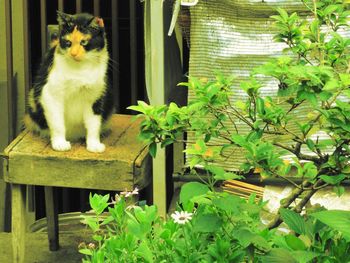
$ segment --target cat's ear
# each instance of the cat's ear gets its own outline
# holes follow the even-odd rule
[[[103,28],[104,26],[104,22],[102,18],[98,17],[96,17],[95,20],[98,25],[98,26]]]
[[[61,25],[65,25],[70,23],[72,19],[72,15],[67,14],[60,11],[57,11],[57,20],[60,26]]]
[[[104,28],[104,22],[102,18],[98,17],[93,17],[90,22],[90,26],[102,28]]]

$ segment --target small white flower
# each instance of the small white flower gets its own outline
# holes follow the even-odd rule
[[[137,195],[139,194],[139,190],[137,187],[132,191],[128,191],[126,190],[120,193],[121,195],[125,196],[125,198],[129,197],[133,195]]]
[[[134,187],[136,188],[132,191],[132,195],[138,195],[139,194],[139,190],[138,187]]]
[[[171,216],[173,219],[175,223],[180,224],[185,224],[191,220],[192,218],[193,213],[188,213],[187,211],[183,211],[179,212],[180,211],[175,211]]]
[[[118,203],[121,199],[121,197],[117,194],[116,193],[114,201],[112,197],[111,200],[112,201],[108,204],[114,204]]]

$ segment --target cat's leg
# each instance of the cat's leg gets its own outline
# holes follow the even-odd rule
[[[62,97],[57,95],[50,91],[50,87],[46,86],[43,90],[41,101],[44,111],[45,117],[49,127],[52,148],[57,151],[67,151],[71,149],[71,145],[69,141],[66,140],[66,131],[64,117],[64,105]]]
[[[100,135],[102,123],[102,116],[100,115],[94,114],[92,110],[90,109],[85,112],[84,117],[84,124],[87,130],[86,139],[87,150],[91,152],[95,152],[99,153],[104,152],[105,148],[104,144],[100,142]]]

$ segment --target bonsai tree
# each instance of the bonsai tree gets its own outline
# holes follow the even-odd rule
[[[350,82],[350,39],[343,37],[341,33],[348,29],[348,15],[347,4],[340,0],[309,1],[303,0],[305,5],[313,15],[312,20],[299,17],[297,13],[289,14],[284,9],[278,9],[278,15],[272,16],[279,31],[274,40],[286,44],[286,55],[279,57],[252,71],[249,80],[240,84],[246,95],[246,99],[232,104],[229,99],[234,93],[232,86],[236,83],[234,77],[217,74],[215,79],[208,80],[189,77],[189,82],[178,84],[190,87],[196,96],[186,107],[178,107],[175,103],[159,106],[151,106],[140,100],[137,105],[128,108],[139,112],[143,119],[140,137],[148,143],[151,155],[156,156],[156,143],[164,147],[177,141],[181,134],[191,132],[196,137],[196,142],[188,145],[186,152],[190,158],[189,165],[191,169],[200,166],[214,177],[210,182],[235,178],[254,172],[258,172],[262,179],[269,177],[282,178],[295,187],[289,196],[281,200],[280,211],[269,224],[270,230],[282,224],[281,211],[287,208],[300,213],[312,196],[320,189],[331,186],[339,196],[345,191],[341,183],[350,177],[350,150],[349,146],[350,136],[350,92],[349,88]],[[216,158],[224,157],[231,147],[240,147],[246,159],[237,173],[229,173],[213,163]],[[266,96],[261,92],[263,85],[259,80],[261,76],[267,76],[275,79],[278,86],[277,99]],[[308,114],[299,121],[295,118],[302,107],[308,108]],[[237,128],[237,121],[242,122],[249,128],[249,132],[244,134]],[[301,183],[296,183],[291,176],[301,179]],[[293,156],[286,159],[286,155]]]

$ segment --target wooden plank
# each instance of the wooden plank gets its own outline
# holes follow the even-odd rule
[[[111,19],[112,23],[112,60],[111,65],[112,63],[113,81],[113,93],[115,105],[116,113],[120,112],[120,99],[121,101],[120,94],[120,86],[119,84],[120,80],[119,71],[119,33],[118,12],[118,2],[117,0],[113,0],[112,2],[111,0],[111,9],[112,15]]]
[[[47,40],[47,27],[46,4],[46,0],[40,0],[40,20],[41,38],[41,48],[42,58],[45,55],[48,43]]]
[[[131,100],[131,104],[133,105],[137,104],[137,89],[138,91],[137,83],[137,75],[138,77],[137,68],[137,40],[136,13],[136,0],[130,0],[129,3],[130,35],[129,43],[130,47],[130,78]]]
[[[58,220],[58,214],[56,202],[54,194],[54,189],[55,188],[46,186],[44,189],[45,193],[45,206],[47,222],[47,227],[49,243],[49,247],[50,251],[56,251],[59,249]]]
[[[112,161],[90,160],[80,161],[67,158],[66,160],[62,159],[38,157],[36,156],[15,154],[11,157],[8,176],[4,180],[10,183],[18,183],[32,185],[40,185],[66,187],[111,190],[121,190],[133,188],[133,181],[132,166],[128,163],[117,161]]]
[[[38,136],[26,131],[22,134],[6,149],[5,154],[8,154],[10,148],[13,154],[17,153],[54,158],[67,158],[79,160],[123,160],[132,162],[134,159],[130,159],[130,153],[134,158],[138,153],[138,149],[142,148],[144,144],[137,139],[141,119],[134,122],[131,121],[132,115],[122,115],[116,114],[112,116],[111,125],[111,132],[107,137],[102,138],[102,142],[106,144],[106,151],[100,154],[88,152],[85,147],[85,143],[75,142],[72,143],[72,150],[65,152],[58,152],[53,150],[50,146],[49,139],[39,138]],[[125,139],[130,144],[125,146]]]
[[[82,0],[76,0],[76,13],[81,13],[82,11]]]
[[[26,225],[25,218],[26,220],[25,211],[25,188],[23,185],[13,184],[12,187],[12,239],[13,257],[13,261],[19,263],[24,262],[25,258],[25,245]]]
[[[11,1],[12,19],[12,27],[13,63],[13,70],[16,74],[15,73],[16,81],[16,92],[17,90],[16,99],[16,115],[17,119],[13,121],[15,121],[16,125],[15,129],[17,134],[22,130],[23,117],[25,112],[26,99],[26,95],[30,86],[30,62],[29,58],[30,54],[29,47],[29,32],[28,5],[28,1],[24,0],[19,0],[17,1]]]
[[[14,136],[14,124],[13,117],[14,119],[13,106],[13,87],[12,83],[13,79],[12,60],[12,41],[11,18],[11,4],[10,0],[5,0],[0,2],[0,31],[3,37],[0,37],[0,48],[1,52],[0,61],[0,116],[1,123],[0,136],[0,153],[5,148]],[[7,171],[7,161],[3,162],[0,157],[0,232],[5,231],[9,231],[9,213],[10,209],[9,198],[9,188],[3,179],[4,175]]]
[[[149,158],[147,158],[147,150],[142,142],[138,140],[139,126],[141,119],[131,122],[131,115],[114,115],[112,118],[112,130],[111,134],[101,140],[107,145],[106,151],[101,154],[91,153],[86,150],[84,145],[77,143],[72,144],[72,150],[67,152],[57,152],[52,150],[48,139],[42,139],[30,133],[23,132],[5,151],[9,159],[9,171],[4,180],[11,183],[35,185],[55,186],[93,189],[116,190],[132,189],[135,183],[143,187],[149,182],[148,174],[150,169],[149,164]]]
[[[152,0],[145,3],[149,5],[146,9],[146,15],[149,20],[149,30],[144,34],[147,34],[145,44],[150,44],[146,47],[146,51],[151,53],[150,59],[152,60],[147,65],[151,67],[146,72],[146,74],[150,74],[149,86],[150,92],[150,102],[155,105],[165,104],[164,87],[164,38],[163,15],[163,0]],[[153,201],[158,207],[159,215],[165,217],[167,209],[166,204],[166,165],[165,150],[158,147],[157,152],[157,157],[153,159]],[[149,41],[146,41],[148,37]]]
[[[100,0],[93,0],[93,12],[95,16],[100,16]]]
[[[64,0],[58,0],[58,10],[62,12],[64,12]]]

